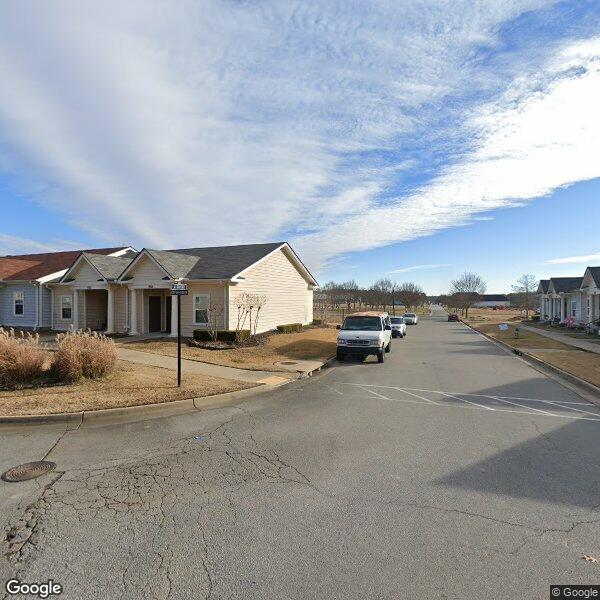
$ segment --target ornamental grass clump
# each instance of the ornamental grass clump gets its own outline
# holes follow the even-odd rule
[[[25,333],[21,332],[17,333],[12,329],[6,330],[0,327],[0,388],[11,389],[27,384],[31,384],[43,374],[46,354],[40,344],[38,334]]]
[[[58,347],[54,357],[52,368],[57,377],[60,381],[73,383],[84,378],[95,379],[105,376],[113,370],[117,361],[117,351],[113,340],[104,335],[88,331],[70,331],[63,334],[58,334],[56,338]]]

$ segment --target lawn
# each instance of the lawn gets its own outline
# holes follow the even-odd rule
[[[574,351],[551,353],[530,353],[535,357],[593,384],[600,387],[600,355],[584,351],[572,350]]]
[[[328,327],[310,328],[298,333],[284,334],[275,333],[269,336],[264,345],[221,350],[210,350],[182,345],[182,358],[225,366],[256,370],[285,371],[274,363],[289,360],[319,360],[324,361],[335,355],[336,347],[337,329]],[[152,340],[125,344],[124,348],[171,356],[176,356],[176,342],[169,340]]]
[[[119,361],[114,372],[102,379],[94,380],[84,380],[74,384],[60,385],[10,391],[0,391],[0,415],[8,416],[19,415],[43,415],[62,412],[73,412],[170,402],[176,400],[214,395],[253,387],[252,383],[224,379],[193,374],[184,374],[181,388],[176,388],[176,372],[171,370]]]
[[[523,315],[520,310],[512,309],[506,309],[494,310],[491,308],[471,308],[469,311],[468,323],[483,322],[494,323],[522,321]]]
[[[573,338],[588,341],[594,343],[600,343],[600,336],[596,335],[591,335],[583,331],[579,330],[571,329],[564,327],[551,327],[550,325],[543,323],[528,323],[528,325],[542,330],[551,331],[563,334]]]
[[[472,323],[473,327],[492,337],[519,349],[526,349],[530,348],[541,349],[561,349],[568,351],[571,347],[562,343],[546,337],[542,335],[521,329],[518,338],[515,337],[515,325],[509,324],[509,329],[506,331],[500,331],[498,324],[486,323]]]

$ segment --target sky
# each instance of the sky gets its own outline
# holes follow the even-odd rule
[[[600,265],[600,159],[600,3],[595,1],[507,0],[390,0],[356,1],[238,0],[68,1],[4,0],[0,28],[0,255],[115,245],[158,248],[177,248],[288,240],[320,281],[353,279],[364,286],[381,277],[420,283],[430,295],[446,292],[451,280],[467,269],[484,276],[490,293],[505,292],[523,272],[542,277],[580,275],[588,264]]]

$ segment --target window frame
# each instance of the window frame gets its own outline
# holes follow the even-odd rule
[[[25,317],[25,293],[23,290],[13,291],[13,316],[18,317]],[[17,301],[20,300],[20,304],[22,312],[20,313],[17,312]]]
[[[193,295],[192,308],[192,321],[195,326],[202,326],[207,327],[209,324],[209,320],[210,316],[209,313],[210,297],[210,293],[199,293]],[[196,310],[206,310],[206,321],[200,322],[196,320]],[[198,298],[206,298],[206,309],[196,309],[196,303]]]
[[[73,296],[70,294],[65,294],[60,296],[60,310],[61,310],[60,314],[61,320],[66,321],[72,321],[73,315]],[[68,308],[70,311],[70,316],[65,318],[64,313],[65,308]],[[69,300],[69,306],[64,306],[64,302],[65,298]]]

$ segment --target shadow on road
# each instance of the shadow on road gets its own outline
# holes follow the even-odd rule
[[[600,508],[600,422],[583,420],[555,421],[559,426],[554,429],[548,429],[546,423],[535,416],[525,415],[521,418],[528,418],[539,432],[538,436],[434,481],[435,485],[466,489],[486,493],[591,508]],[[482,390],[481,395],[514,397],[512,386],[501,386]],[[553,411],[552,405],[527,403],[542,410]],[[593,405],[579,404],[573,406],[580,410],[594,411]],[[573,412],[574,416],[585,417],[584,413]],[[525,402],[515,398],[515,402]],[[536,377],[531,383],[535,384]]]

